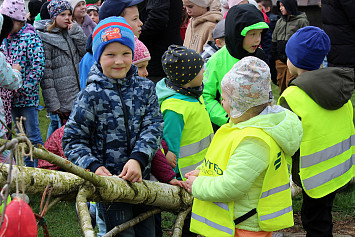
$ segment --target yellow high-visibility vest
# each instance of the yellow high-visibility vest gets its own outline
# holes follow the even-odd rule
[[[293,226],[293,215],[291,194],[287,164],[284,153],[273,139],[261,129],[251,127],[242,129],[236,128],[231,128],[229,124],[225,124],[219,129],[216,134],[207,153],[199,174],[199,176],[217,176],[222,175],[227,166],[229,159],[242,140],[246,137],[256,137],[261,139],[269,146],[270,154],[269,164],[264,179],[256,211],[258,216],[260,228],[265,231],[273,231]],[[240,217],[234,217],[234,202],[225,203],[204,201],[194,198],[190,229],[193,232],[206,236],[234,236],[235,228],[234,219]]]
[[[182,132],[179,153],[178,165],[181,176],[185,181],[185,174],[196,169],[196,167],[200,165],[203,160],[214,135],[213,129],[207,112],[205,106],[202,96],[200,98],[201,104],[199,101],[191,102],[175,98],[174,97],[166,99],[161,105],[162,114],[166,110],[170,110],[182,115],[184,122],[184,127]]]
[[[296,86],[291,86],[284,91],[279,100],[286,100],[292,111],[301,118],[303,129],[303,137],[300,148],[300,177],[304,191],[312,198],[321,198],[343,186],[349,182],[354,177],[355,149],[355,140],[353,118],[353,108],[350,100],[340,108],[336,110],[329,110],[325,109],[320,106],[302,90]]]

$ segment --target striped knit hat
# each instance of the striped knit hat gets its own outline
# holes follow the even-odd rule
[[[100,56],[107,45],[114,42],[118,42],[128,47],[132,50],[132,54],[134,58],[135,43],[133,31],[129,25],[123,17],[119,17],[113,16],[100,21],[98,25],[94,28],[92,39],[93,37],[92,49],[93,55],[96,61],[99,63]]]

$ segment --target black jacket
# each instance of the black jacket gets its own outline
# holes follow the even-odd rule
[[[351,0],[321,0],[322,6],[321,10],[322,12],[322,16],[323,28],[330,38],[331,42],[331,49],[327,57],[329,65],[330,66],[349,67],[354,68],[355,64],[355,1]]]
[[[161,63],[161,57],[171,44],[182,45],[183,41],[180,34],[180,27],[183,7],[182,0],[145,0],[139,5],[140,13],[140,17],[143,23],[142,32],[139,38],[147,47],[150,53],[151,57],[148,67],[149,76],[158,76],[164,77],[165,75]]]

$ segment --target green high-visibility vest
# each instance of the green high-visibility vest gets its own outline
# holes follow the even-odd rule
[[[293,218],[292,203],[287,164],[284,153],[273,139],[261,129],[251,127],[242,129],[236,128],[231,128],[229,124],[225,124],[219,129],[214,137],[200,171],[199,176],[217,176],[222,175],[227,166],[229,159],[242,140],[246,137],[256,137],[263,140],[269,146],[270,154],[269,164],[264,178],[261,192],[256,210],[258,216],[260,228],[265,231],[273,231],[289,227],[294,225]],[[240,216],[234,217],[234,202],[225,203],[204,201],[194,198],[190,228],[191,231],[205,236],[234,236],[235,228],[234,220]]]
[[[196,169],[196,167],[200,165],[203,160],[214,135],[213,129],[207,112],[205,106],[202,96],[200,98],[201,104],[199,101],[191,102],[172,97],[165,100],[161,105],[162,114],[166,110],[170,110],[182,115],[184,122],[184,127],[182,132],[179,153],[178,165],[181,176],[185,181],[185,174]]]
[[[303,137],[300,148],[300,177],[304,191],[312,198],[321,198],[343,186],[349,182],[354,177],[355,149],[355,142],[353,118],[353,108],[350,100],[340,108],[336,110],[326,110],[320,106],[314,101],[302,90],[296,86],[291,86],[284,91],[279,100],[286,100],[291,109],[301,118],[303,129]]]

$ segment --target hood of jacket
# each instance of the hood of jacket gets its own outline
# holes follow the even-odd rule
[[[248,55],[253,56],[257,51],[253,55],[243,49],[243,42],[244,38],[241,34],[244,28],[261,22],[265,22],[262,12],[255,7],[254,5],[250,4],[243,4],[241,5],[237,5],[230,8],[227,14],[225,22],[225,39],[226,47],[228,51],[234,58],[241,59]],[[263,30],[263,34],[267,33],[267,29]]]
[[[174,95],[179,94],[179,93],[172,89],[167,87],[166,84],[166,78],[162,78],[156,85],[156,91],[158,99],[159,106],[165,99]]]
[[[89,72],[86,85],[88,85],[91,83],[95,83],[100,84],[101,88],[106,89],[113,89],[116,85],[117,84],[120,86],[124,85],[138,72],[137,67],[133,64],[132,64],[130,69],[127,73],[126,77],[122,79],[115,79],[109,78],[104,75],[102,71],[101,65],[96,62],[95,63],[91,68]]]
[[[275,141],[285,153],[285,155],[291,156],[299,149],[301,142],[303,134],[302,124],[297,115],[290,111],[278,105],[266,107],[259,115],[252,118],[246,121],[236,124],[237,127],[241,129],[247,127],[254,127],[262,129],[265,132],[272,137]]]
[[[298,10],[298,7],[297,0],[279,0],[278,2],[277,0],[277,5],[278,13],[285,19],[288,17],[283,15],[282,16],[280,9],[280,2],[282,3],[286,10],[289,15],[297,16],[298,15],[302,13]]]
[[[195,27],[206,22],[208,22],[217,23],[223,19],[221,12],[217,11],[207,11],[206,13],[202,15],[195,18],[191,18],[191,20],[190,20],[193,27]]]
[[[305,72],[298,76],[298,77],[291,81],[290,85],[294,85],[298,87],[307,93],[317,104],[326,109],[331,110],[335,110],[341,108],[351,97],[353,93],[354,87],[354,70],[350,68],[342,68],[330,67],[317,70]]]

